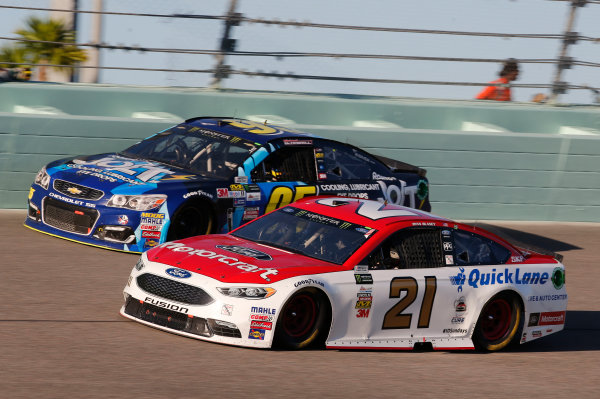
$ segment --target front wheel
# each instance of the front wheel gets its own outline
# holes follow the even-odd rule
[[[198,235],[208,234],[212,231],[213,219],[212,212],[209,206],[200,207],[198,203],[193,205],[185,205],[176,211],[172,218],[168,232],[167,240],[172,241]]]
[[[323,345],[328,332],[328,320],[330,320],[330,309],[329,304],[324,294],[318,290],[313,288],[309,288],[300,291],[294,294],[286,303],[280,312],[277,323],[274,346],[289,349],[300,349],[314,346]]]
[[[506,347],[514,340],[521,328],[523,316],[523,309],[520,301],[515,295],[507,292],[503,292],[495,296],[486,303],[482,310],[476,325],[473,337],[474,343],[478,349],[489,351],[497,351]]]

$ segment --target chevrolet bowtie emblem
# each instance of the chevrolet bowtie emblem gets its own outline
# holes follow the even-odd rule
[[[69,187],[67,190],[68,192],[72,194],[77,195],[81,194],[82,192],[81,190],[75,187]]]

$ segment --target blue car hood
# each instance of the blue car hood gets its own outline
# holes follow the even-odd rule
[[[60,179],[105,191],[116,193],[122,188],[124,193],[132,194],[150,191],[158,187],[172,183],[191,182],[205,182],[214,181],[214,178],[207,178],[183,169],[153,161],[133,158],[114,153],[108,153],[74,158],[51,163],[46,169],[53,179]]]

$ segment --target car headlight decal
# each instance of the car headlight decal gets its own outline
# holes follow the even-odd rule
[[[275,294],[276,290],[272,288],[268,287],[232,287],[228,288],[216,288],[221,294],[232,297],[250,299],[264,299],[269,297]]]
[[[161,194],[139,195],[128,195],[114,194],[107,203],[107,206],[120,208],[124,208],[139,211],[146,211],[160,207],[167,199],[167,195]]]
[[[50,177],[46,170],[46,169],[45,165],[37,174],[35,178],[34,183],[39,185],[45,189],[46,190],[48,189],[50,180]]]
[[[144,262],[142,258],[143,257],[140,257],[137,262],[135,266],[135,268],[137,271],[141,271],[144,267]]]

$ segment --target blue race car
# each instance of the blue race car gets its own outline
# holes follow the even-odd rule
[[[140,253],[164,242],[197,235],[226,232],[265,213],[307,196],[328,195],[378,200],[429,211],[428,184],[424,169],[386,158],[374,156],[353,146],[280,127],[232,118],[197,117],[156,134],[120,152],[70,158],[51,162],[39,171],[30,190],[25,225],[31,229],[81,243],[122,251]]]

